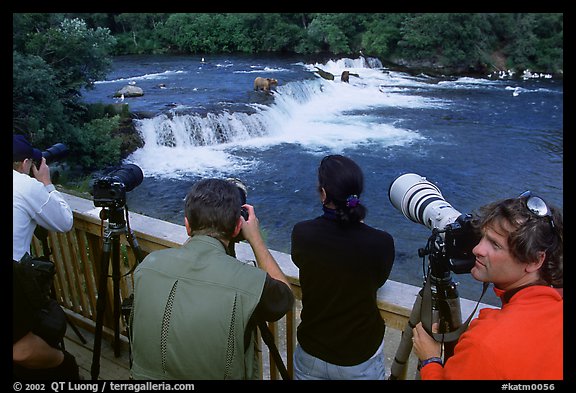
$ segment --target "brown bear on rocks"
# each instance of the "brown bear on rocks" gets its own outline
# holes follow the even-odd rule
[[[257,77],[254,81],[254,90],[258,91],[261,90],[268,92],[274,87],[278,85],[278,81],[275,79],[270,78]]]

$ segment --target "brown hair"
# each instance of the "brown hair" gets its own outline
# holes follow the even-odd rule
[[[545,252],[545,259],[540,271],[540,278],[550,285],[559,288],[563,287],[563,220],[561,212],[555,207],[547,205],[551,212],[551,216],[537,216],[529,210],[526,204],[526,198],[510,198],[488,204],[480,208],[475,212],[473,222],[475,227],[480,230],[489,225],[496,225],[503,229],[508,227],[503,225],[506,221],[513,229],[508,231],[508,246],[513,257],[522,263],[529,263],[537,260],[540,252]]]

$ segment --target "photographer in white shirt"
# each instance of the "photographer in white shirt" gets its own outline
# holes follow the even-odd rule
[[[25,136],[13,134],[13,259],[19,262],[26,252],[30,253],[30,245],[35,229],[39,225],[49,231],[66,232],[72,229],[73,223],[73,215],[70,207],[53,185],[50,176],[50,170],[40,150],[33,148]]]

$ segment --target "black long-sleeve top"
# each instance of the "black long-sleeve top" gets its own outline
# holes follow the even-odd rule
[[[389,277],[395,257],[394,238],[387,232],[373,228],[363,223],[356,223],[349,226],[343,226],[328,213],[317,218],[297,223],[293,229],[291,239],[291,254],[293,262],[299,267],[299,275],[302,292],[302,302],[301,321],[297,330],[298,342],[306,352],[329,363],[344,366],[357,365],[369,359],[376,351],[382,342],[385,330],[385,324],[376,305],[376,293]]]

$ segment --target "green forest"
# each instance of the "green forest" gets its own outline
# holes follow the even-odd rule
[[[485,75],[498,71],[513,70],[518,74],[525,70],[563,77],[563,14],[559,13],[14,13],[13,18],[13,132],[27,135],[35,146],[44,147],[61,142],[71,147],[67,163],[85,173],[104,166],[116,164],[138,146],[128,138],[131,121],[129,110],[119,111],[112,106],[84,104],[79,91],[83,88],[90,88],[94,82],[105,77],[110,69],[114,56],[130,54],[296,54],[326,58],[367,56],[379,58],[383,64],[411,69],[423,69],[445,75]]]

